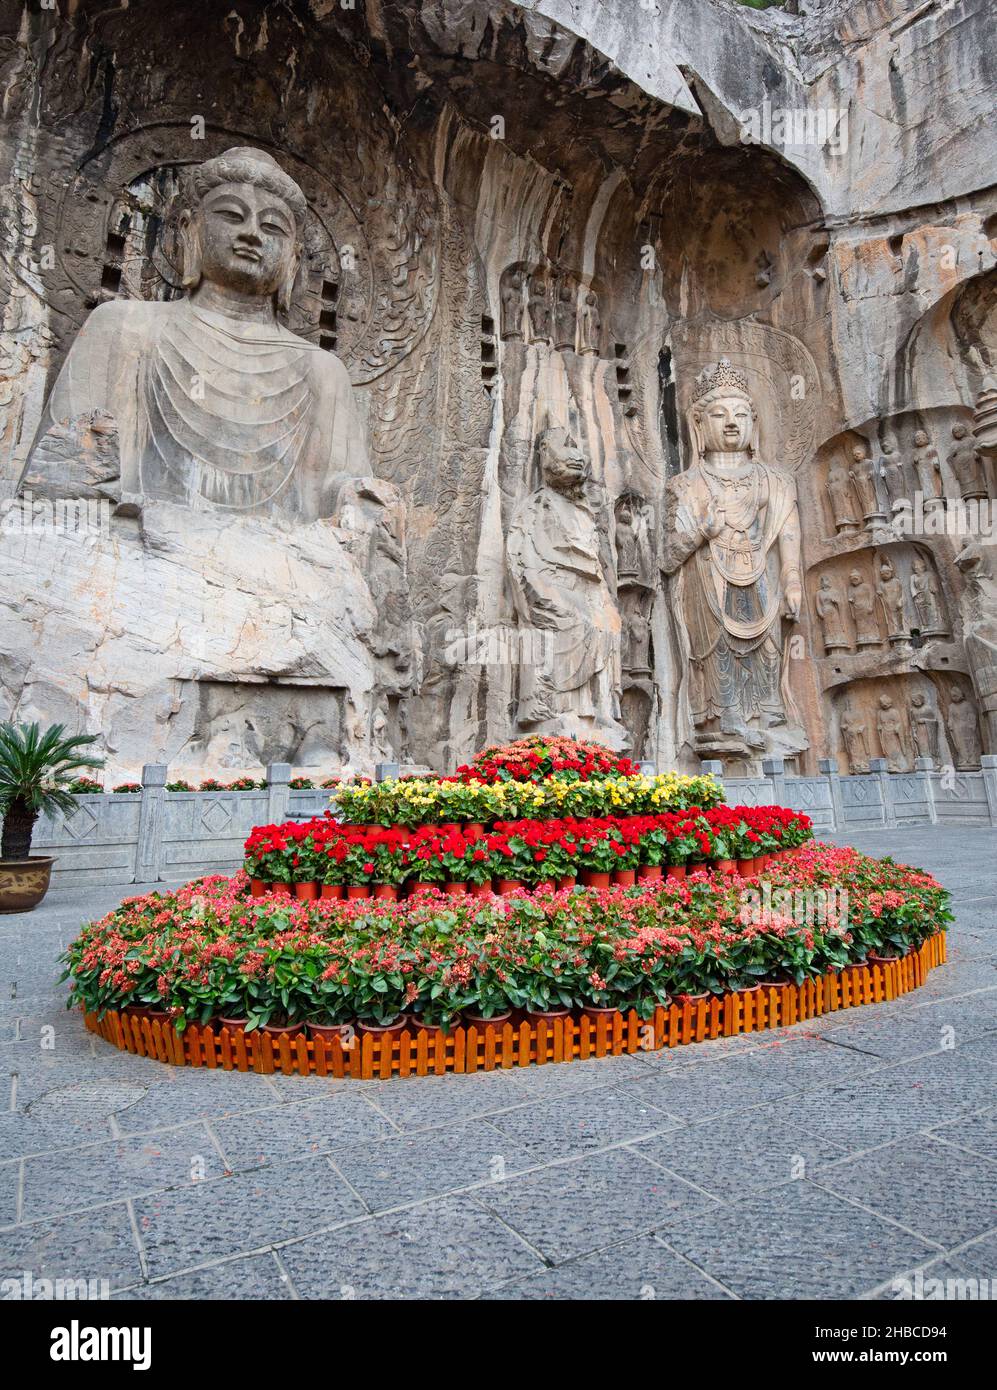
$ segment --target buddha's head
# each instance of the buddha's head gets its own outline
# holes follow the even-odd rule
[[[588,476],[588,467],[584,456],[564,429],[558,428],[547,428],[540,441],[539,450],[540,464],[544,483],[558,492],[569,494],[580,491]]]
[[[958,441],[964,439],[968,433],[968,429],[966,425],[960,422],[953,426],[952,431],[953,438]]]
[[[928,445],[929,441],[927,433],[921,429],[915,432],[913,440],[914,446],[918,448],[923,448]]]
[[[697,379],[689,412],[689,427],[697,459],[711,453],[731,453],[758,452],[757,412],[749,393],[746,378],[725,359],[720,359],[714,366],[705,368]]]
[[[183,256],[183,284],[192,291],[202,280],[249,297],[273,300],[277,308],[287,311],[300,260],[307,206],[303,192],[268,153],[248,147],[236,147],[195,167],[190,176],[186,204],[178,223]]]

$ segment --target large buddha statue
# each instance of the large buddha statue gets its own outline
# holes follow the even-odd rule
[[[369,473],[363,436],[349,377],[340,359],[286,329],[277,316],[288,309],[301,255],[307,203],[300,188],[267,153],[251,148],[234,148],[192,169],[178,226],[185,297],[172,302],[112,300],[94,310],[77,336],[53,389],[21,485],[43,492],[81,464],[76,441],[99,420],[105,433],[116,427],[119,477],[111,480],[122,496],[310,522],[334,511],[336,478]]]
[[[693,455],[689,467],[668,482],[663,568],[673,579],[673,609],[688,665],[688,693],[697,750],[735,754],[752,749],[798,750],[805,746],[789,697],[783,624],[798,621],[802,599],[800,529],[795,482],[790,475],[760,460],[756,409],[744,378],[725,358],[699,374],[687,418]]]

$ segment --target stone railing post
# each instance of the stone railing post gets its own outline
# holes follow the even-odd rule
[[[713,775],[723,786],[724,778],[724,763],[720,760],[701,760],[700,765],[700,771],[702,775]]]
[[[938,819],[934,795],[934,785],[932,779],[935,764],[933,759],[928,757],[916,757],[914,761],[914,771],[921,784],[925,806],[930,823],[935,824]]]
[[[982,778],[990,815],[991,825],[997,825],[997,754],[984,754],[981,758],[981,766]]]
[[[869,763],[871,775],[878,777],[879,782],[883,823],[884,827],[895,827],[897,823],[895,809],[890,793],[888,762],[887,758],[870,758]]]
[[[278,824],[287,819],[289,800],[289,782],[292,770],[290,764],[283,762],[276,762],[267,765],[267,815],[269,824]]]
[[[781,758],[763,758],[762,763],[762,774],[772,781],[772,805],[788,805],[788,794],[785,773],[785,760]]]
[[[654,777],[657,771],[656,764],[652,761],[638,761],[637,765],[641,773],[645,776],[650,777]]]
[[[399,778],[400,764],[397,762],[380,762],[375,765],[374,776],[376,782],[381,782],[387,780]]]
[[[818,771],[828,782],[830,800],[832,808],[833,827],[836,831],[844,828],[844,817],[840,777],[838,763],[835,758],[826,758],[818,760]]]
[[[143,788],[139,811],[139,825],[133,881],[139,883],[159,881],[162,877],[165,798],[165,786],[168,775],[168,766],[164,764],[147,764],[142,767],[141,782]]]

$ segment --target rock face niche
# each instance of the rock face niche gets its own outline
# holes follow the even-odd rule
[[[818,757],[967,766],[997,747],[997,604],[992,537],[926,525],[953,504],[985,508],[997,494],[997,266],[986,141],[988,14],[979,0],[900,26],[901,0],[885,0],[855,33],[838,5],[800,16],[687,0],[679,27],[652,10],[463,0],[384,0],[375,7],[239,5],[237,13],[180,0],[162,14],[82,0],[64,14],[31,7],[0,30],[5,124],[0,150],[0,436],[7,511],[1,537],[0,679],[5,715],[61,721],[102,734],[113,776],[166,760],[181,774],[254,771],[269,756],[331,771],[389,760],[448,768],[485,743],[533,730],[596,736],[666,767],[720,757],[731,772],[755,772],[766,755],[814,773]],[[763,126],[741,129],[776,75],[789,107],[849,107],[848,142],[791,143]],[[846,94],[888,70],[903,87],[897,138],[882,131],[880,93],[857,105]]]

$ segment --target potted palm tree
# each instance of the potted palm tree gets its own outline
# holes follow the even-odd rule
[[[72,810],[76,803],[67,786],[81,769],[102,769],[105,760],[82,751],[97,741],[97,735],[66,736],[64,725],[56,724],[42,732],[38,723],[19,725],[4,721],[0,725],[0,815],[4,820],[0,841],[0,913],[30,911],[42,901],[49,886],[53,857],[30,856],[31,840],[35,824],[40,814]]]

